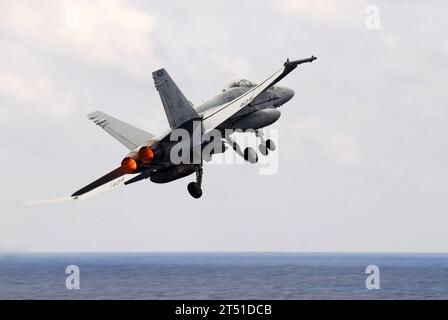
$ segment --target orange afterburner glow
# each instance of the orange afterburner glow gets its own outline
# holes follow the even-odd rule
[[[139,160],[143,163],[147,164],[151,162],[154,158],[154,154],[151,148],[145,146],[140,149],[138,154],[139,156]]]
[[[123,159],[121,163],[121,168],[126,174],[130,174],[134,173],[137,169],[137,163],[133,158],[127,157]]]

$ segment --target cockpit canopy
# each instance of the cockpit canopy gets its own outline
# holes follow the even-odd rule
[[[258,84],[255,84],[248,80],[244,79],[242,79],[232,82],[226,86],[223,90],[224,91],[225,91],[230,88],[242,87],[251,88],[249,87],[254,87]]]

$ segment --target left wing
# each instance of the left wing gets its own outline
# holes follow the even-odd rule
[[[216,107],[210,110],[204,114],[203,121],[204,130],[206,133],[218,126],[237,112],[249,104],[260,94],[278,82],[296,68],[299,64],[311,62],[317,59],[317,58],[313,56],[306,59],[291,61],[287,60],[284,67],[265,80],[257,86],[230,102]]]

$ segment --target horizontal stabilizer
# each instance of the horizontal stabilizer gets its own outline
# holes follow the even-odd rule
[[[154,137],[153,135],[140,129],[133,126],[123,121],[117,119],[107,114],[100,111],[96,111],[87,115],[95,124],[99,126],[111,135],[117,140],[130,150],[133,150],[144,144],[149,140]]]
[[[78,197],[85,194],[90,192],[100,187],[104,187],[102,191],[108,191],[121,183],[125,182],[125,177],[124,179],[125,174],[121,167],[119,167],[93,182],[72,194],[71,197]]]

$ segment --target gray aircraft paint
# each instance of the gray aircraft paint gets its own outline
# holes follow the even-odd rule
[[[288,101],[294,96],[294,92],[290,89],[274,86],[281,80],[301,64],[313,62],[317,58],[313,57],[292,61],[288,60],[284,63],[282,68],[258,84],[243,79],[233,82],[227,86],[218,94],[195,109],[164,68],[153,72],[154,84],[159,93],[166,116],[171,129],[157,138],[148,133],[99,111],[90,114],[89,118],[105,130],[121,143],[129,148],[139,144],[145,138],[151,137],[148,141],[134,149],[123,159],[121,165],[117,168],[72,194],[72,198],[76,199],[106,185],[116,186],[114,182],[128,184],[152,177],[152,182],[165,183],[182,178],[196,171],[196,182],[191,182],[187,189],[194,198],[198,198],[202,196],[201,184],[202,180],[203,164],[202,150],[213,141],[209,140],[215,129],[222,132],[226,129],[257,129],[270,125],[279,119],[281,113],[275,109]],[[233,149],[240,156],[250,163],[255,163],[259,160],[256,151],[250,147],[246,147],[243,152],[238,144],[226,133],[220,140],[224,139]],[[268,145],[260,135],[260,131],[255,133],[266,153],[268,149],[275,150],[275,143],[271,140]],[[151,158],[148,162],[142,160],[140,152],[151,152]],[[179,138],[183,146],[189,146],[188,151],[182,149],[178,150]],[[187,132],[186,140],[181,139],[181,129]],[[184,164],[192,165],[179,170]],[[200,139],[194,139],[197,132]],[[132,143],[135,138],[139,143]],[[140,174],[133,178],[132,174]],[[173,138],[173,133],[179,136]],[[161,157],[154,157],[157,153]],[[188,156],[188,161],[183,160]],[[193,156],[193,162],[189,159]]]
[[[288,88],[274,86],[264,92],[257,97],[247,106],[238,112],[217,128],[220,129],[240,129],[245,130],[249,128],[254,129],[261,128],[251,126],[252,123],[256,123],[249,116],[257,111],[269,108],[277,108],[290,100],[294,95],[294,91]],[[252,88],[250,87],[243,87],[238,86],[234,87],[227,87],[220,93],[206,101],[196,108],[196,111],[201,115],[207,111],[215,107],[229,102],[240,96]],[[269,121],[270,115],[266,114],[266,121]],[[247,80],[242,79],[235,82],[236,83]],[[277,116],[274,121],[269,124],[271,124],[277,120],[280,116]]]

